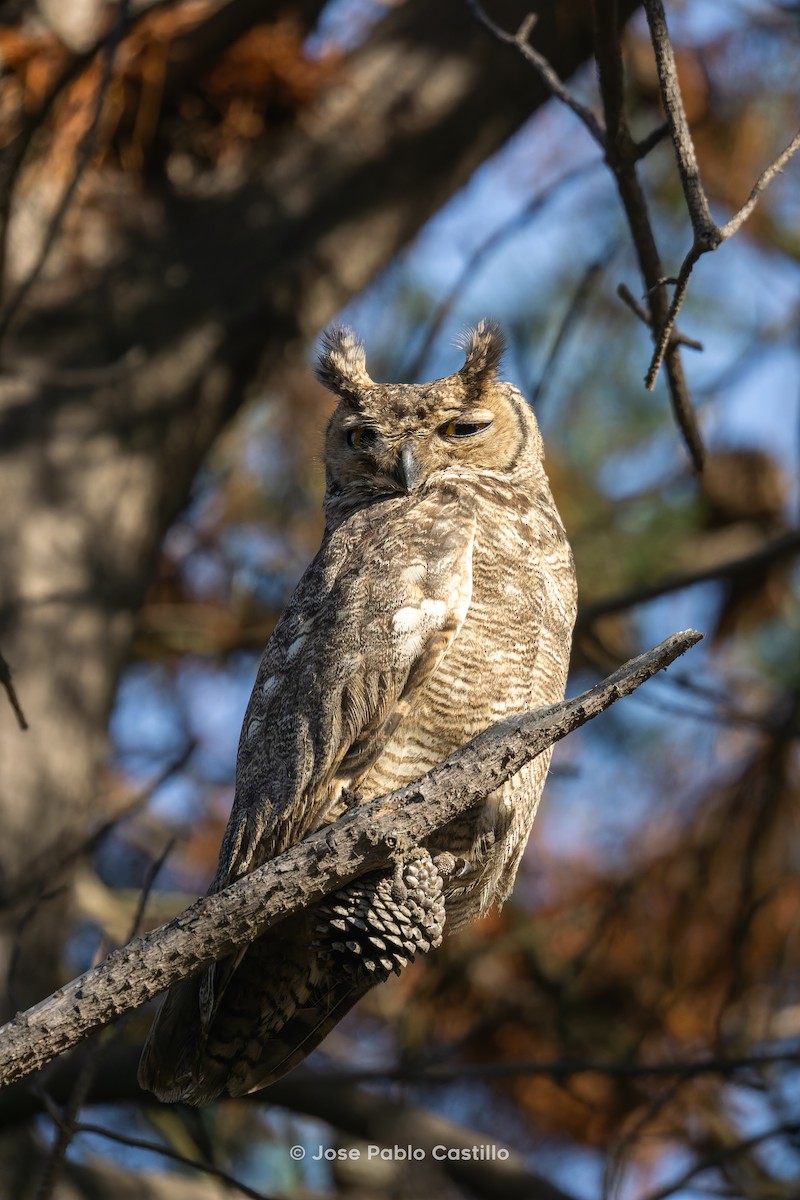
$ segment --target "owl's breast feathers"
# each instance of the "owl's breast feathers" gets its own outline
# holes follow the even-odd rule
[[[571,624],[572,613],[550,613],[543,639],[543,620],[550,590],[546,576],[554,570],[563,575],[569,553],[559,521],[532,521],[524,508],[510,508],[493,480],[446,477],[416,496],[386,498],[351,515],[328,536],[300,583],[263,656],[243,726],[237,766],[237,793],[214,887],[218,889],[298,841],[320,822],[333,817],[341,789],[351,787],[366,799],[382,794],[421,774],[475,734],[507,714],[557,699],[563,690],[563,669],[542,673],[540,659],[563,658],[563,649],[550,644],[560,624]]]
[[[454,490],[412,498],[392,498],[371,505],[351,515],[329,535],[301,581],[264,654],[243,725],[237,764],[236,797],[214,886],[218,889],[298,841],[327,815],[343,788],[364,779],[414,708],[429,679],[435,674],[464,623],[473,595],[472,562],[477,520],[473,506]]]
[[[327,535],[266,646],[244,721],[238,754],[235,797],[212,892],[254,869],[341,812],[341,790],[351,788],[365,800],[384,794],[419,776],[479,732],[509,713],[556,701],[563,693],[574,608],[574,585],[569,548],[547,488],[521,495],[487,473],[470,478],[451,470],[412,495],[378,500],[349,515]],[[217,967],[172,989],[153,1027],[140,1064],[140,1081],[163,1098],[205,1103],[224,1089],[236,1096],[276,1079],[308,1053],[379,976],[341,970],[334,925],[364,926],[370,945],[387,946],[393,925],[379,932],[363,922],[374,905],[345,891],[334,921],[313,912],[298,914]],[[438,831],[428,850],[448,850],[463,863],[458,876],[445,882],[447,925],[453,929],[509,893],[546,775],[549,751],[532,763],[470,815]],[[416,930],[410,955],[431,945],[435,921],[424,905],[437,903],[434,894],[404,916]],[[318,946],[313,932],[320,919],[330,925]],[[381,886],[365,876],[368,899]]]

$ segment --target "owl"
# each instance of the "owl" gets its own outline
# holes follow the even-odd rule
[[[348,805],[382,796],[420,777],[483,730],[507,716],[560,701],[564,694],[576,605],[573,560],[544,468],[542,441],[533,412],[515,387],[497,379],[504,338],[496,324],[484,321],[464,337],[465,364],[453,375],[421,385],[377,384],[368,375],[363,346],[350,330],[336,328],[324,338],[317,376],[340,399],[326,432],[326,527],[320,551],[306,571],[265,648],[243,724],[237,759],[235,798],[211,892],[217,892],[340,815]],[[300,1062],[365,992],[441,941],[443,926],[453,931],[509,897],[550,765],[547,750],[469,813],[452,821],[385,871],[363,875],[315,907],[286,919],[253,943],[169,991],[150,1032],[140,1064],[140,1083],[164,1100],[203,1104],[223,1093],[236,1097],[264,1087]]]

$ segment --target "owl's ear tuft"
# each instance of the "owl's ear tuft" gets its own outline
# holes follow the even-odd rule
[[[363,344],[351,328],[334,326],[323,334],[321,349],[316,369],[317,377],[324,386],[347,402],[354,403],[364,389],[374,385],[366,369],[365,352]]]
[[[482,319],[475,328],[468,328],[459,340],[459,344],[465,353],[466,359],[464,365],[458,373],[467,383],[481,387],[490,382],[497,374],[506,343],[504,335],[498,323],[492,320]]]

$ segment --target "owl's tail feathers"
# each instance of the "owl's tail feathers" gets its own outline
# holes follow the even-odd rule
[[[300,993],[295,1009],[282,1020],[262,1029],[260,1042],[248,1042],[248,1056],[237,1064],[225,1089],[232,1095],[244,1095],[278,1080],[307,1056],[365,993],[394,973],[398,974],[416,955],[441,945],[445,919],[442,876],[426,850],[414,850],[399,861],[393,876],[382,873],[361,877],[332,895],[314,910],[313,944],[306,947],[306,972],[298,988],[299,975],[295,975],[293,999]],[[237,984],[250,967],[250,952],[236,975]],[[250,950],[259,952],[258,942]]]
[[[313,914],[303,914],[298,918],[290,919],[248,947],[239,960],[226,960],[198,976],[175,984],[167,993],[155,1017],[144,1046],[138,1069],[139,1084],[165,1102],[183,1102],[199,1106],[210,1103],[223,1093],[239,1095],[248,1090],[238,1083],[261,1051],[263,1040],[275,1037],[287,1023],[314,1007],[320,983],[310,946],[309,920]],[[209,1006],[209,995],[216,995]]]
[[[287,920],[250,946],[228,982],[207,1032],[200,1025],[200,982],[189,979],[171,990],[158,1014],[144,1050],[139,1071],[140,1084],[164,1100],[204,1105],[222,1093],[241,1096],[274,1082],[304,1059],[363,995],[393,972],[399,973],[416,955],[440,944],[445,920],[442,877],[426,851],[414,851],[399,863],[393,877],[384,873],[361,877],[307,914]]]
[[[201,977],[193,977],[174,985],[166,995],[155,1017],[144,1046],[138,1069],[140,1087],[153,1093],[161,1100],[169,1103],[183,1101],[198,1104],[208,1103],[224,1089],[227,1071],[197,1074],[205,1036],[202,1026],[200,999]]]

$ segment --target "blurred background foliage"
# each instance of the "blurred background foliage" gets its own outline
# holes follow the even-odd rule
[[[679,328],[704,346],[684,356],[709,460],[701,478],[690,469],[663,387],[644,391],[650,335],[615,295],[618,282],[641,292],[627,228],[610,175],[574,115],[550,102],[505,143],[338,314],[364,337],[375,379],[428,379],[456,368],[452,340],[464,324],[492,314],[509,332],[507,375],[532,398],[546,439],[548,471],[576,555],[581,603],[570,690],[574,692],[673,630],[692,625],[707,632],[706,643],[662,677],[561,744],[512,901],[365,999],[298,1074],[318,1090],[338,1071],[343,1126],[311,1120],[302,1102],[229,1102],[203,1113],[164,1109],[134,1093],[129,1066],[149,1017],[136,1013],[116,1040],[131,1051],[115,1083],[98,1057],[80,1118],[208,1160],[266,1195],[500,1195],[419,1165],[292,1163],[287,1146],[354,1145],[348,1097],[357,1086],[513,1146],[538,1180],[525,1195],[547,1195],[544,1179],[573,1197],[721,1194],[761,1199],[796,1196],[800,1187],[800,950],[798,494],[800,447],[800,195],[796,163],[775,181],[740,234],[696,268]],[[127,939],[149,868],[170,845],[145,911],[149,925],[168,919],[208,885],[229,809],[238,730],[262,646],[322,534],[322,437],[333,400],[313,380],[308,336],[251,394],[215,439],[155,557],[132,627],[110,721],[110,744],[80,857],[61,978],[80,972],[107,946]],[[37,284],[57,307],[122,238],[117,203],[122,196],[151,221],[153,195],[211,205],[260,170],[275,139],[291,136],[315,98],[387,13],[378,3],[276,4],[219,50],[211,17],[227,10],[212,0],[160,3],[119,31],[114,10],[63,5],[5,4],[0,12],[0,135],[8,149],[55,87],[59,89],[15,179],[13,235],[6,242],[6,295],[36,263],[64,186],[81,175]],[[719,219],[735,210],[798,126],[799,8],[790,2],[686,0],[667,9],[703,180]],[[17,1195],[229,1195],[229,1185],[94,1134],[80,1133],[57,1162],[53,1124],[40,1115],[28,1129],[26,1159],[10,1166]],[[676,271],[691,238],[668,139],[641,166],[664,263]],[[622,34],[630,121],[641,137],[662,120],[652,49],[640,11]],[[599,105],[591,62],[570,83],[587,104]],[[116,40],[113,63],[92,50],[110,27]],[[86,145],[105,71],[105,98],[91,145]],[[23,1107],[1,1118],[16,1140]],[[40,1174],[51,1157],[58,1167],[44,1192]],[[341,1073],[373,1070],[374,1080],[342,1080]]]

